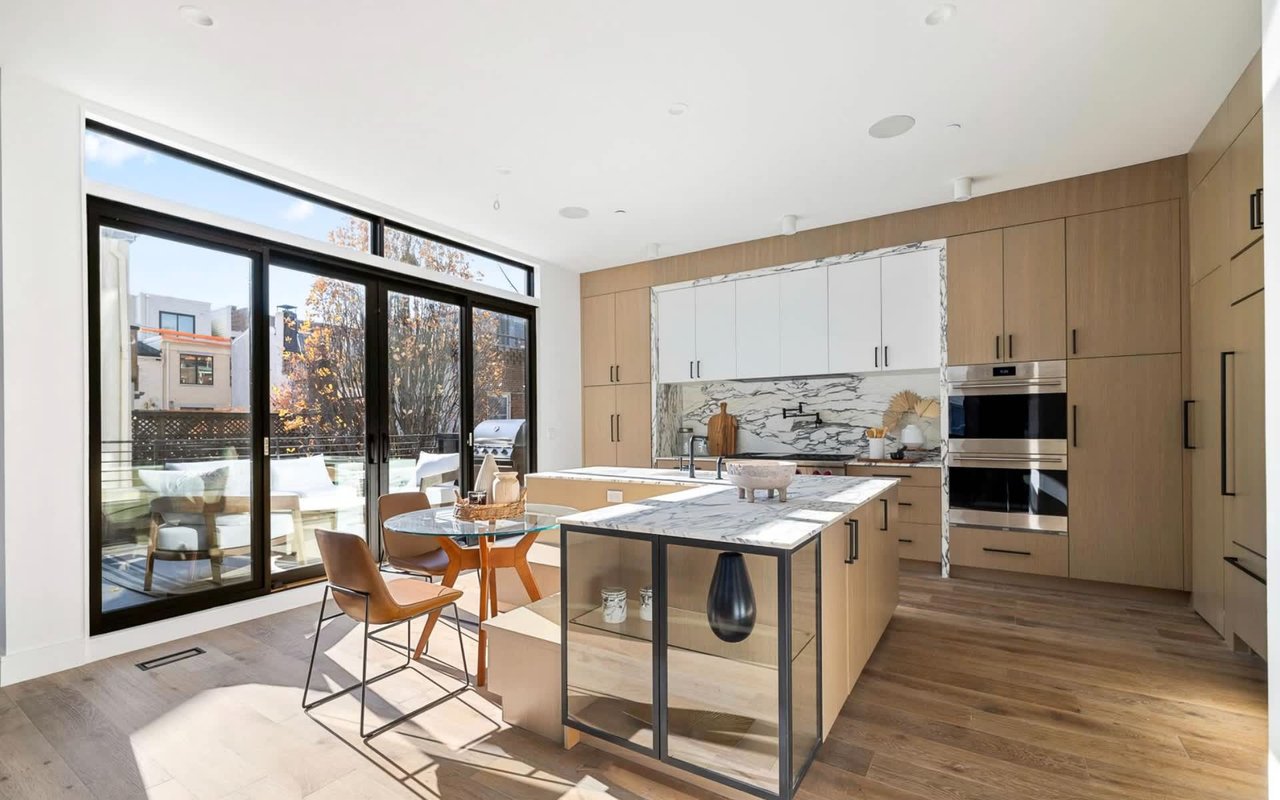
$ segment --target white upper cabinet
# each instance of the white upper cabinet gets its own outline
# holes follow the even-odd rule
[[[695,341],[695,290],[691,288],[657,292],[658,376],[660,382],[670,383],[693,380],[695,364],[697,359]]]
[[[871,258],[844,264],[834,265],[828,271],[828,349],[829,371],[833,373],[864,373],[882,370],[883,366],[881,351],[881,258]]]
[[[736,376],[740,378],[771,377],[781,374],[780,350],[781,346],[780,325],[779,275],[775,274],[732,282],[736,291]]]
[[[695,379],[710,380],[731,379],[736,377],[736,290],[733,281],[724,282],[695,287]]]
[[[890,370],[906,370],[939,368],[941,359],[941,308],[939,258],[936,250],[920,250],[881,257],[882,350],[881,355],[882,368]]]
[[[780,371],[773,375],[792,376],[825,374],[829,371],[827,346],[828,324],[828,270],[824,267],[780,273],[779,294],[781,322],[780,329]]]

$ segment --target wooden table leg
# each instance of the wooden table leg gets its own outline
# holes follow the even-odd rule
[[[479,539],[478,546],[480,563],[479,629],[478,634],[476,686],[485,686],[487,682],[487,632],[483,623],[489,618],[490,595],[493,590],[492,581],[492,568],[490,564],[490,549],[488,537],[481,535]]]

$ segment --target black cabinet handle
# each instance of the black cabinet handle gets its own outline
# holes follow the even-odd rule
[[[889,349],[886,344],[883,349],[884,349],[884,366],[886,369],[890,367],[889,358]]]
[[[691,380],[694,376],[694,362],[690,360],[689,365],[689,372]]]
[[[1013,351],[1013,341],[1012,334],[1008,334],[1007,337],[1006,358],[1012,359],[1014,354]]]
[[[1078,438],[1077,405],[1073,404],[1072,407],[1072,421],[1071,425],[1072,429],[1072,447],[1078,447]]]
[[[901,501],[898,503],[899,507],[911,507],[914,505],[910,502],[901,502]]]
[[[995,356],[996,360],[1000,360],[1001,342],[1001,337],[997,334],[995,337]]]
[[[874,366],[878,368],[880,366],[879,359],[879,348],[877,345],[874,349]]]
[[[1262,195],[1263,189],[1261,187],[1249,196],[1249,217],[1250,221],[1249,226],[1249,230],[1259,230],[1263,228],[1262,209]]]
[[[909,544],[913,542],[913,539],[905,538],[899,538],[898,541],[900,543]]]
[[[1190,426],[1189,422],[1190,416],[1190,408],[1196,401],[1192,399],[1183,400],[1183,445],[1184,449],[1191,450],[1198,449],[1190,442]]]
[[[889,505],[887,499],[881,497],[881,501],[883,508],[883,523],[879,530],[884,531],[888,531],[889,529],[888,525],[889,521]]]
[[[1264,585],[1266,584],[1266,579],[1260,576],[1241,564],[1238,557],[1228,556],[1223,558],[1225,562],[1235,567]]]
[[[701,363],[699,359],[696,363],[696,376],[700,378],[701,374]]]
[[[615,415],[611,414],[610,417],[610,439],[611,443],[616,442],[615,431]]]
[[[615,371],[615,382],[621,383],[620,372],[620,365],[615,365],[614,369]]]
[[[858,519],[848,519],[845,523],[849,529],[848,550],[848,554],[845,560],[845,564],[851,564],[857,562],[860,556],[860,531]]]
[[[1228,394],[1227,389],[1227,365],[1228,357],[1234,357],[1236,351],[1222,351],[1220,355],[1220,495],[1225,496],[1235,496],[1235,491],[1227,491],[1228,481],[1227,415]]]
[[[1071,350],[1073,355],[1077,354],[1077,329],[1073,328],[1071,331]]]
[[[1003,554],[1025,556],[1030,556],[1033,554],[1028,551],[1015,550],[999,548],[987,547],[984,546],[982,551],[997,554]]]
[[[615,424],[616,426],[616,441],[619,442],[621,441],[621,417],[620,413],[615,415],[616,420]]]
[[[880,478],[897,479],[908,480],[913,478],[915,476],[907,475],[880,474],[874,473],[870,477]]]

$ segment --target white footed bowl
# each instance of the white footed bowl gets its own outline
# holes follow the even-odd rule
[[[796,461],[734,460],[725,463],[728,480],[740,489],[740,494],[754,503],[754,490],[779,491],[781,499],[785,500],[785,490],[794,479],[797,467]]]

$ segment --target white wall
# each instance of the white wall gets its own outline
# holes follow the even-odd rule
[[[1269,287],[1264,296],[1265,352],[1265,393],[1270,400],[1266,405],[1265,434],[1266,445],[1267,547],[1271,554],[1280,553],[1280,403],[1274,399],[1280,397],[1280,250],[1274,238],[1264,243],[1265,285]],[[1264,187],[1280,186],[1280,15],[1280,0],[1262,0],[1262,70],[1264,153]],[[1268,641],[1268,681],[1272,690],[1268,694],[1269,743],[1268,774],[1269,798],[1280,798],[1280,692],[1274,690],[1280,686],[1280,581],[1272,580],[1267,587]],[[1280,219],[1274,211],[1270,216]]]
[[[4,500],[0,522],[0,685],[317,600],[319,591],[306,588],[91,639],[88,634],[88,468],[87,301],[81,143],[84,111],[91,103],[31,77],[5,70],[0,73],[0,206],[4,236],[0,241],[0,380],[6,390],[0,403],[0,495]],[[578,275],[553,267],[540,267],[538,441],[541,467],[577,465],[580,451]],[[310,187],[293,174],[288,182],[335,197],[327,186]],[[401,214],[407,222],[433,231],[429,222]],[[367,206],[355,195],[335,198]]]

